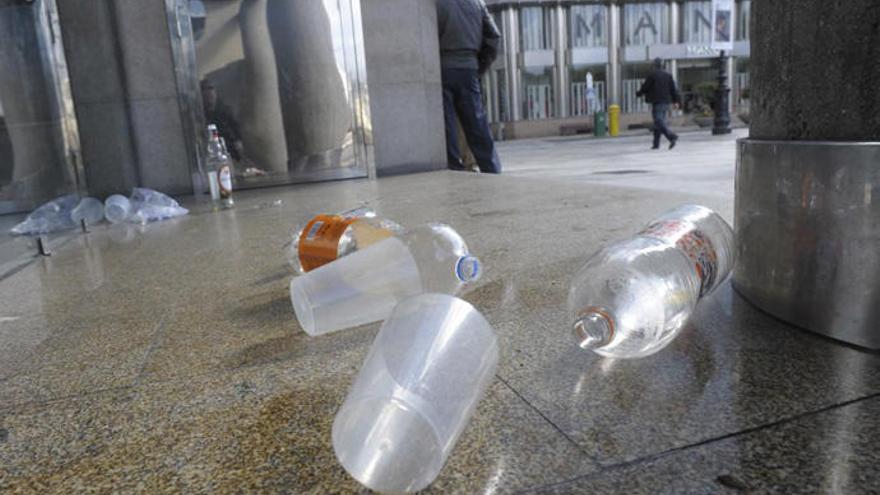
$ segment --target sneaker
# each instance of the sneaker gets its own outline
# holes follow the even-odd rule
[[[651,148],[652,150],[657,149],[659,149],[659,145],[653,145]]]
[[[670,150],[674,148],[677,142],[678,138],[677,136],[670,141],[669,148]]]

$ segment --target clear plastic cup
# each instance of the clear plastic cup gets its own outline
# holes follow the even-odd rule
[[[411,492],[425,488],[436,478],[495,374],[499,358],[498,342],[493,330],[485,318],[470,304],[453,296],[431,293],[409,298],[397,305],[382,327],[346,399],[335,418],[332,430],[332,443],[338,460],[348,473],[368,488],[381,492]]]
[[[451,227],[440,224],[427,224],[410,230],[398,237],[391,237],[332,262],[293,279],[290,286],[291,301],[299,323],[305,332],[314,336],[385,319],[399,302],[408,297],[427,292],[454,294],[465,285],[479,278],[482,268],[476,257],[470,255],[464,241]]]
[[[87,225],[93,225],[99,222],[104,218],[105,208],[103,204],[100,200],[90,197],[84,197],[79,202],[77,206],[71,211],[71,218],[75,224],[80,224],[80,222],[85,221]]]
[[[120,223],[125,221],[131,213],[131,204],[128,198],[118,194],[114,194],[106,199],[104,209],[105,217],[112,223]]]

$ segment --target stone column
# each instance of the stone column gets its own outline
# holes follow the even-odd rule
[[[607,92],[606,102],[607,106],[615,104],[620,105],[621,103],[620,97],[621,89],[621,64],[620,60],[621,34],[621,27],[620,6],[615,2],[611,2],[608,8],[608,49]]]
[[[555,73],[557,100],[557,110],[559,118],[563,118],[568,117],[570,113],[569,109],[570,105],[569,75],[567,59],[568,47],[569,42],[568,37],[568,31],[566,11],[567,7],[563,5],[557,5],[554,10],[555,48]]]
[[[508,117],[510,121],[517,121],[522,119],[521,96],[520,91],[521,85],[519,55],[520,51],[519,33],[520,35],[519,22],[519,13],[517,9],[509,7],[504,10],[503,16],[504,28],[504,33],[508,36],[505,40],[505,59],[507,81],[508,101],[509,108]]]
[[[738,262],[734,273],[734,285],[749,301],[780,318],[831,337],[869,348],[880,349],[880,334],[877,327],[880,311],[880,106],[880,3],[870,0],[831,2],[816,0],[775,0],[754,2],[751,29],[751,117],[750,138],[739,142],[737,172],[736,221]]]
[[[336,58],[329,16],[323,1],[298,1],[274,0],[268,3],[268,21],[277,67],[281,106],[290,165],[295,170],[334,167],[331,154],[340,148],[352,125],[352,111],[343,80],[342,61]]]
[[[264,167],[273,172],[285,172],[289,168],[279,94],[278,79],[267,20],[267,0],[243,0],[239,12],[239,22],[244,53],[243,68],[243,92],[239,118],[245,155],[254,161],[258,167]]]

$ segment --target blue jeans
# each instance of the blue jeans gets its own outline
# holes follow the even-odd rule
[[[659,147],[660,139],[661,134],[671,141],[677,140],[678,136],[669,130],[666,124],[666,116],[669,109],[669,104],[667,103],[652,104],[653,132],[654,137],[653,142],[653,147]]]
[[[456,118],[460,121],[468,144],[482,173],[501,173],[501,165],[492,139],[482,101],[478,71],[474,69],[442,69],[441,74],[442,80],[448,165],[450,169],[459,170],[463,169],[458,141]]]

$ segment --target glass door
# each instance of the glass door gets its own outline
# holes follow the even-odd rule
[[[169,8],[182,97],[192,100],[182,108],[189,108],[196,147],[193,169],[197,172],[204,148],[201,138],[206,124],[216,124],[235,162],[236,187],[241,188],[368,176],[373,166],[370,132],[369,103],[364,62],[359,0],[167,0]],[[194,173],[194,188],[200,187]]]
[[[79,160],[79,143],[56,9],[54,0],[0,0],[0,214],[28,211],[55,197],[83,190],[85,186]]]

